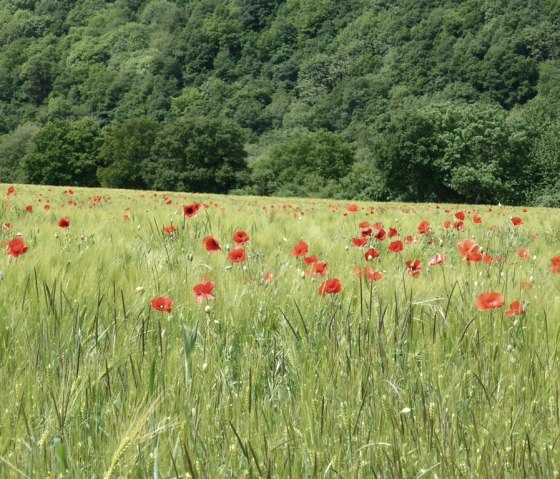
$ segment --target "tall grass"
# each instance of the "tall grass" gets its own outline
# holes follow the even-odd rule
[[[346,212],[346,203],[78,189],[71,195],[62,188],[16,186],[16,194],[0,203],[3,242],[21,234],[30,249],[18,259],[0,254],[0,427],[0,477],[66,477],[70,478],[169,477],[396,477],[555,477],[560,469],[559,345],[560,327],[560,275],[551,273],[550,259],[560,253],[560,215],[557,210],[478,207],[484,223],[476,225],[470,219],[476,208],[444,205],[360,204],[357,213]],[[396,255],[387,250],[387,241],[377,243],[380,257],[368,263],[350,240],[360,234],[359,221],[381,222],[418,239]],[[473,237],[488,253],[508,260],[468,265],[457,253],[456,241]],[[289,254],[301,239],[329,265],[325,278],[306,275],[303,260]],[[249,233],[248,261],[235,265],[226,258],[237,230]],[[507,302],[502,309],[478,312],[474,303],[478,293],[498,290]],[[214,280],[216,300],[197,303],[191,289],[202,280]],[[322,297],[317,290],[326,277],[338,277],[344,287],[339,294]],[[468,213],[463,233],[442,227],[460,207]],[[174,298],[172,314],[153,311],[149,302],[160,294]],[[368,266],[385,273],[381,282],[356,277],[353,265]],[[416,280],[408,274],[405,260],[420,258],[424,268]],[[210,235],[221,241],[222,252],[208,254],[201,240]],[[206,204],[193,219],[183,215],[182,205],[197,201]],[[505,317],[508,304],[518,299],[525,304],[522,316]],[[424,218],[432,223],[432,234],[420,236],[415,228]],[[447,256],[443,266],[427,267],[436,251]],[[515,229],[509,220],[512,215],[522,216],[524,224]],[[58,228],[58,219],[69,216],[70,229]],[[529,248],[530,260],[517,257],[518,248]],[[162,234],[162,227],[177,225],[174,235]],[[521,281],[533,284],[530,290],[520,290]]]

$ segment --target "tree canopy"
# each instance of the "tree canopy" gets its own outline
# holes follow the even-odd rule
[[[198,0],[6,0],[0,3],[0,153],[0,181],[100,184],[114,187],[192,189],[207,191],[395,199],[555,204],[554,188],[546,173],[558,165],[556,145],[558,122],[554,112],[560,102],[560,8],[555,1],[437,0],[348,0]],[[322,169],[323,156],[334,153],[331,147],[341,155],[333,160],[335,175]],[[301,165],[295,177],[293,155],[300,155]],[[65,154],[64,169],[56,155]],[[188,131],[203,135],[196,141]]]

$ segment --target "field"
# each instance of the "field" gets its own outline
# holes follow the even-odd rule
[[[0,185],[0,385],[0,477],[28,478],[193,477],[334,477],[371,478],[556,477],[560,470],[560,349],[560,212],[556,210],[460,205],[384,204],[123,191]]]

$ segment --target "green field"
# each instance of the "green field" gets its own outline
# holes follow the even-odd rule
[[[553,262],[560,254],[560,211],[545,209],[455,205],[362,203],[111,190],[16,185],[8,196],[8,185],[0,185],[0,264],[0,477],[28,478],[191,477],[334,477],[371,478],[556,477],[560,470],[559,338],[560,332],[560,267]],[[237,247],[232,236],[242,230],[249,236],[243,261],[233,262],[227,254]],[[479,312],[476,299],[487,291],[501,294],[503,306]],[[192,288],[203,282],[214,282],[213,299],[197,300]],[[156,311],[150,303],[159,296],[173,299],[172,312]],[[306,257],[317,256],[317,262],[292,254],[302,240],[309,246]],[[204,237],[214,237],[222,249],[212,253],[205,248]],[[194,216],[185,216],[184,205],[202,204]],[[389,243],[400,240],[405,248],[397,254],[389,250]],[[384,275],[380,281],[369,280],[364,267]],[[336,278],[341,282],[331,295],[325,281]],[[364,254],[372,246],[380,256],[367,262]],[[456,244],[468,238],[477,243],[462,250]],[[431,223],[423,235],[417,229],[423,219]],[[438,253],[444,257],[443,264],[428,265]],[[406,261],[421,260],[421,269],[408,267]],[[381,228],[395,237],[379,240]],[[360,248],[352,240],[364,237],[367,243]]]

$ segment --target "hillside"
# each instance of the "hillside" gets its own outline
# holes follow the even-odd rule
[[[5,0],[0,7],[0,181],[216,192],[237,192],[266,195],[339,197],[375,200],[441,201],[560,205],[558,172],[560,168],[560,4],[554,0],[530,1],[353,0],[342,2],[331,0],[150,0],[59,0]]]

